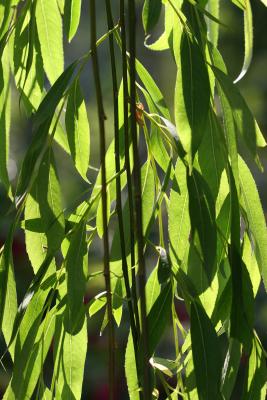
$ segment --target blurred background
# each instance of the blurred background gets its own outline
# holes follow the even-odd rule
[[[267,8],[258,0],[252,0],[252,5],[254,20],[254,53],[252,63],[247,75],[237,84],[253,112],[266,138],[267,136]],[[83,399],[103,400],[108,398],[107,377],[107,336],[105,331],[102,337],[99,333],[103,318],[103,311],[90,318],[88,329],[89,335],[83,394]],[[237,77],[242,67],[244,50],[243,35],[243,13],[228,0],[222,0],[220,19],[228,28],[221,28],[219,46],[233,81]],[[144,33],[141,22],[142,1],[138,1],[137,56],[149,71],[162,91],[170,110],[173,110],[173,92],[175,80],[175,65],[169,52],[154,53],[144,47]],[[10,179],[15,183],[20,164],[31,138],[30,125],[22,108],[19,107],[18,95],[12,82],[12,105],[13,109],[10,139],[10,158],[9,169]],[[75,198],[87,188],[86,184],[78,175],[69,159],[59,147],[55,144],[56,160],[63,193],[64,207],[71,207]],[[99,168],[98,136],[94,87],[92,79],[91,63],[82,74],[82,88],[87,104],[88,114],[91,127],[91,150],[90,165]],[[17,230],[13,246],[13,251],[18,294],[18,299],[20,302],[32,278],[32,271],[25,248],[23,230]],[[90,45],[88,1],[83,1],[81,23],[78,31],[71,44],[65,42],[65,66],[88,51]],[[113,136],[112,99],[111,79],[107,42],[99,46],[99,54],[102,78],[102,87],[104,94],[105,110],[108,117],[106,127],[108,144]],[[124,357],[128,328],[128,322],[123,319],[122,328],[116,330],[118,347],[117,352],[117,387],[118,399],[128,399],[124,374]],[[265,293],[262,286],[257,296],[255,326],[263,343],[267,348],[267,305]],[[0,183],[0,245],[4,243],[8,227],[10,222],[6,214],[10,204]],[[102,269],[101,255],[102,243],[96,239],[89,252],[89,272]],[[266,189],[267,173],[261,174],[253,168],[254,173],[265,212],[267,211],[267,193]],[[104,0],[97,2],[98,38],[107,31]],[[91,280],[88,289],[88,301],[99,292],[103,290],[104,285],[103,278]],[[6,371],[0,365],[0,398],[9,380],[9,360],[5,363]],[[161,350],[165,356],[172,356],[169,344],[169,334],[167,331]],[[241,367],[233,400],[241,399],[242,368]],[[188,322],[186,311],[181,305],[177,304],[180,319],[185,326]],[[118,1],[113,0],[115,22],[118,17]],[[267,150],[263,149],[261,155],[263,163],[267,168]],[[162,20],[152,38],[158,37],[161,31]],[[91,168],[89,178],[93,182],[97,173]],[[48,376],[52,358],[51,353],[46,366]],[[0,356],[4,350],[4,341],[0,337]],[[154,265],[153,255],[149,256],[149,264]]]

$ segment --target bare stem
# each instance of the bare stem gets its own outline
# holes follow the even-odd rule
[[[129,0],[128,4],[129,26],[129,44],[130,56],[129,63],[130,85],[130,113],[131,129],[133,148],[133,156],[134,164],[133,169],[134,191],[135,233],[136,232],[138,255],[138,279],[140,298],[141,320],[141,325],[142,331],[141,336],[143,351],[143,363],[142,367],[143,373],[143,395],[145,400],[151,399],[152,393],[152,389],[150,376],[148,342],[148,330],[146,314],[146,295],[145,293],[146,277],[144,250],[142,211],[141,182],[141,166],[138,145],[136,118],[136,90],[135,86],[136,78],[136,68],[135,64],[136,60],[136,45],[135,41],[136,35],[136,11],[135,0]]]
[[[101,178],[102,188],[101,187],[102,208],[103,230],[104,262],[104,273],[107,296],[108,329],[109,345],[109,399],[114,400],[115,398],[114,388],[115,378],[115,347],[114,326],[112,308],[112,301],[110,275],[109,254],[108,225],[107,214],[106,172],[105,157],[106,148],[105,137],[105,117],[100,77],[96,43],[96,21],[95,0],[90,0],[90,14],[91,36],[91,50],[92,62],[95,86],[97,103],[99,127],[100,141]]]
[[[137,335],[135,323],[134,316],[131,292],[128,272],[128,268],[126,256],[125,238],[124,234],[123,217],[122,211],[121,188],[121,177],[119,173],[116,180],[116,206],[118,218],[119,231],[122,262],[122,268],[125,284],[130,321],[131,329],[133,338],[133,342],[137,344]],[[113,89],[114,122],[115,144],[115,159],[116,173],[120,172],[120,139],[119,134],[118,111],[118,86],[117,77],[115,56],[113,35],[109,35],[109,43],[111,66]],[[111,7],[110,0],[106,0],[106,7],[108,27],[109,30],[112,30],[114,26]]]

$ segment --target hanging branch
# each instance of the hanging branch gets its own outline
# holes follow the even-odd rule
[[[135,233],[136,231],[138,254],[138,279],[140,298],[141,319],[142,335],[141,334],[143,353],[143,393],[144,399],[151,399],[152,392],[152,388],[150,380],[149,357],[148,346],[148,330],[146,314],[146,298],[145,289],[146,281],[145,260],[143,251],[144,247],[143,232],[142,207],[141,186],[141,167],[138,147],[138,143],[136,119],[136,91],[135,87],[136,81],[136,68],[135,64],[136,54],[136,45],[135,41],[136,35],[136,13],[135,0],[129,0],[128,7],[129,29],[129,43],[130,57],[129,62],[130,84],[130,115],[131,129],[133,148],[133,157],[134,163],[133,167],[134,191]]]
[[[125,143],[125,164],[127,179],[128,200],[129,204],[129,221],[130,241],[131,263],[132,285],[132,295],[135,318],[136,327],[138,340],[140,336],[140,327],[138,307],[136,284],[135,254],[134,222],[133,200],[132,179],[131,175],[130,156],[130,141],[129,137],[128,114],[128,100],[129,98],[128,89],[127,60],[126,45],[125,11],[124,0],[120,0],[120,15],[121,37],[122,64],[123,84],[123,97],[124,101],[123,105],[124,113],[124,121]]]
[[[129,314],[131,328],[134,344],[137,352],[137,333],[135,324],[132,300],[126,255],[125,239],[124,232],[122,208],[121,191],[121,177],[119,173],[121,169],[120,166],[120,140],[119,135],[118,112],[118,88],[116,66],[113,35],[109,35],[109,43],[111,66],[113,90],[114,119],[115,147],[115,164],[117,176],[116,183],[116,206],[118,218],[120,241],[121,253],[122,267],[125,284]],[[114,27],[110,2],[110,0],[106,0],[106,8],[108,27],[111,31]]]
[[[137,296],[136,281],[135,256],[135,249],[134,226],[133,196],[132,183],[130,160],[130,141],[129,137],[128,116],[128,101],[129,97],[128,90],[127,59],[126,46],[126,39],[125,16],[124,0],[120,0],[120,19],[121,31],[122,63],[123,85],[124,113],[124,121],[125,143],[125,164],[127,179],[128,200],[129,204],[129,216],[130,224],[129,222],[130,237],[131,259],[132,287],[132,294],[135,319],[137,333],[137,337],[140,338],[140,327]]]
[[[112,301],[110,277],[109,252],[108,227],[107,214],[107,203],[106,180],[105,151],[106,146],[105,139],[105,126],[104,122],[106,117],[105,117],[100,79],[98,58],[96,44],[96,21],[95,0],[90,0],[90,13],[91,35],[91,46],[92,62],[96,93],[99,125],[100,141],[101,178],[102,190],[101,188],[102,208],[103,230],[104,258],[104,273],[107,296],[108,329],[109,343],[109,388],[110,386],[109,395],[110,400],[114,400],[115,362],[115,344],[114,331],[112,307]]]

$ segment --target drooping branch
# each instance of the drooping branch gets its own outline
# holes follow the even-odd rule
[[[143,350],[143,363],[142,367],[143,371],[143,393],[144,399],[151,399],[152,393],[152,388],[150,378],[148,343],[148,330],[146,312],[146,296],[145,292],[146,278],[146,273],[144,251],[143,229],[141,183],[141,165],[138,146],[138,139],[136,119],[136,41],[136,11],[135,0],[129,0],[128,5],[129,29],[129,44],[130,56],[129,63],[130,85],[130,121],[133,150],[133,159],[134,163],[133,168],[134,198],[135,229],[137,242],[138,256],[138,279],[140,300],[141,318],[141,343]]]
[[[109,252],[108,225],[107,214],[107,193],[106,174],[105,155],[106,151],[105,128],[105,116],[102,93],[98,60],[96,44],[96,19],[95,0],[90,0],[90,14],[91,36],[91,48],[93,71],[95,86],[97,103],[99,127],[100,143],[101,178],[102,190],[101,188],[102,209],[103,231],[103,239],[104,255],[103,259],[104,263],[104,272],[107,300],[108,327],[109,345],[108,344],[109,352],[109,396],[110,400],[114,400],[115,364],[115,348],[114,325],[112,307],[112,301],[110,275]]]

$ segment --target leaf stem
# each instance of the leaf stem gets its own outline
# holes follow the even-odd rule
[[[114,387],[115,381],[115,347],[114,326],[112,308],[112,301],[110,275],[109,252],[108,225],[107,214],[107,202],[106,179],[105,150],[106,146],[105,133],[105,117],[100,77],[96,43],[96,19],[95,0],[90,0],[90,14],[91,36],[91,51],[93,71],[95,85],[98,113],[100,142],[101,179],[102,185],[101,191],[102,203],[103,235],[104,257],[103,256],[104,266],[104,271],[105,283],[107,294],[108,333],[109,341],[108,345],[109,355],[109,399],[111,400],[115,399]]]

